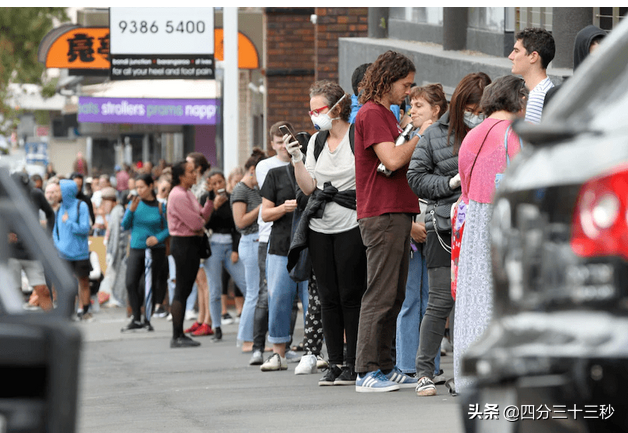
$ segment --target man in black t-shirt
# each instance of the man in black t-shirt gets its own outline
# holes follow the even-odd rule
[[[261,365],[260,370],[265,371],[287,370],[287,361],[285,357],[286,345],[291,339],[291,312],[295,296],[299,294],[303,307],[303,311],[307,311],[307,282],[296,283],[290,278],[287,268],[287,258],[290,242],[293,214],[297,206],[295,190],[294,167],[291,164],[271,169],[268,173],[261,189],[262,201],[261,215],[265,222],[273,221],[269,242],[266,271],[267,275],[269,314],[269,342],[273,343],[273,355]]]

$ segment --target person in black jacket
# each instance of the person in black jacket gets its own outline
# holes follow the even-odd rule
[[[574,65],[573,70],[575,71],[589,54],[591,54],[599,45],[601,41],[606,35],[605,31],[593,25],[589,25],[578,32],[575,38],[574,45],[574,53],[573,57],[574,61]],[[545,105],[553,98],[557,91],[562,87],[562,83],[548,90],[548,91],[545,97]]]
[[[484,72],[469,74],[462,79],[453,93],[449,109],[439,120],[425,131],[413,153],[406,176],[410,187],[419,198],[428,200],[428,204],[434,206],[439,203],[446,207],[456,202],[461,193],[458,169],[458,151],[462,142],[468,131],[483,121],[479,104],[485,87],[492,82]],[[447,232],[436,232],[433,228],[427,230],[425,249],[428,272],[429,290],[428,305],[420,327],[420,341],[417,356],[416,369],[419,380],[416,390],[419,396],[427,396],[436,395],[436,389],[433,382],[435,366],[434,361],[437,354],[444,334],[446,322],[454,303],[451,293],[451,229]],[[426,213],[426,227],[429,227],[431,216]]]
[[[43,265],[38,261],[33,259],[28,247],[23,244],[15,231],[9,231],[9,255],[8,264],[13,276],[14,283],[21,291],[21,272],[24,271],[28,280],[29,284],[37,294],[39,307],[46,311],[52,309],[53,305],[49,290],[46,283]],[[51,236],[55,221],[55,215],[43,192],[39,189],[33,187],[26,173],[15,172],[11,175],[16,184],[21,187],[24,193],[29,197],[38,220],[39,220],[39,210],[43,211],[46,217],[46,232]],[[30,246],[31,249],[36,246]]]
[[[230,204],[230,194],[226,192],[226,180],[224,174],[219,171],[212,171],[208,176],[208,186],[209,192],[201,198],[201,204],[206,200],[212,200],[214,204],[214,211],[204,228],[211,230],[210,243],[212,255],[203,262],[210,289],[209,309],[214,330],[213,341],[220,341],[222,337],[221,324],[222,305],[220,297],[223,293],[222,270],[223,266],[231,276],[237,286],[246,292],[246,284],[244,264],[239,260],[238,247],[241,235],[236,229]]]

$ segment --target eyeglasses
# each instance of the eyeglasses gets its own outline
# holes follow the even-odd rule
[[[315,109],[311,111],[309,111],[309,115],[312,116],[318,116],[322,110],[329,108],[327,105],[324,106],[317,109]]]

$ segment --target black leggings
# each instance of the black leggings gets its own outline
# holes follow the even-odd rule
[[[330,363],[337,364],[355,365],[358,328],[360,313],[361,300],[366,288],[366,249],[363,244],[358,226],[348,231],[335,234],[324,234],[309,230],[309,248],[313,267],[317,282],[321,306],[322,325]],[[343,360],[344,335],[346,335],[347,349],[347,357]]]
[[[137,249],[131,248],[127,261],[127,270],[125,283],[134,320],[140,321],[141,315],[141,308],[145,301],[145,287],[142,283],[145,270],[145,249]],[[153,290],[151,311],[154,311],[156,300],[157,287],[166,283],[167,277],[167,259],[165,253],[165,248],[151,248],[152,260],[152,284]],[[149,319],[148,315],[145,316]]]
[[[171,236],[171,253],[175,261],[176,271],[176,280],[175,291],[171,308],[171,312],[173,319],[173,338],[177,338],[184,335],[183,328],[185,304],[191,292],[196,279],[200,264],[199,249],[200,237],[196,236],[186,237]]]

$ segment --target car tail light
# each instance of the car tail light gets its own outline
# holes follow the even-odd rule
[[[588,181],[581,187],[573,217],[571,247],[576,254],[583,257],[612,256],[620,256],[628,260],[628,165],[622,165],[609,174]]]

